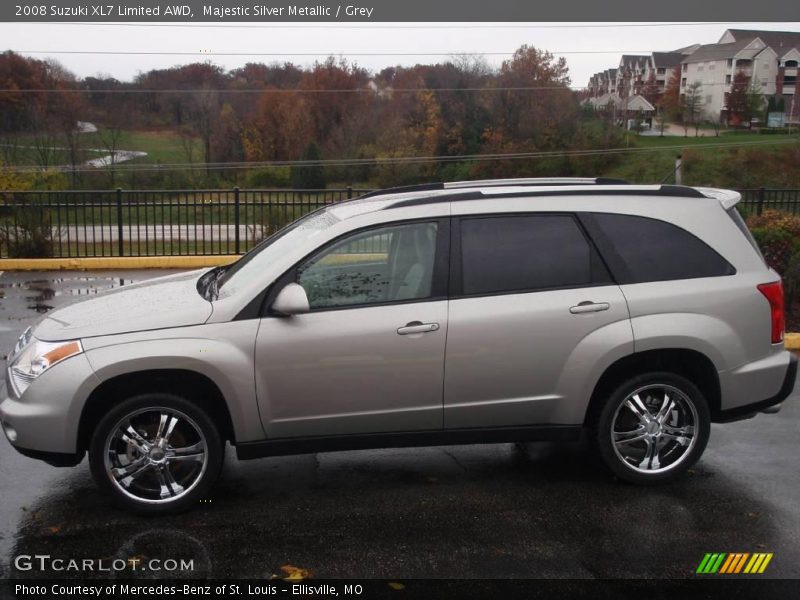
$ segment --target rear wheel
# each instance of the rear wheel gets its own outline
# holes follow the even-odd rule
[[[124,401],[109,412],[99,423],[92,438],[89,453],[92,474],[99,486],[110,494],[116,504],[133,511],[150,514],[179,512],[193,506],[208,493],[218,477],[223,460],[224,446],[217,430],[205,411],[183,398],[168,394],[144,394]]]
[[[708,441],[710,430],[710,415],[707,403],[699,389],[690,381],[682,376],[665,372],[654,372],[632,378],[619,385],[610,396],[600,413],[595,428],[595,440],[605,464],[620,478],[633,483],[647,484],[671,481],[679,477],[700,458]]]

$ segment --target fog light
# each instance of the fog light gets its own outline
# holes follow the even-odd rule
[[[11,443],[15,443],[17,439],[17,432],[10,424],[3,422],[2,424],[4,432],[8,439]]]

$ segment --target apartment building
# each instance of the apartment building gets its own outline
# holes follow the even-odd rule
[[[737,73],[743,72],[764,96],[782,99],[787,122],[800,123],[800,82],[798,78],[798,64],[800,60],[800,32],[727,29],[717,43],[702,45],[698,44],[668,52],[653,52],[648,55],[623,55],[616,68],[595,74],[590,80],[587,91],[588,103],[597,106],[643,94],[647,95],[651,103],[656,103],[656,97],[664,92],[676,67],[681,67],[680,90],[682,94],[697,81],[701,84],[702,111],[706,119],[726,121],[728,117],[727,100]]]

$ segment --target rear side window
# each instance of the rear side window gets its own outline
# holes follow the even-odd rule
[[[726,211],[737,227],[745,237],[764,263],[766,264],[766,261],[758,245],[736,207],[734,206]]]
[[[593,213],[592,217],[600,237],[598,241],[605,256],[607,246],[610,251],[606,257],[619,283],[635,283],[723,276],[734,274],[736,270],[714,250],[698,238],[685,230],[665,221],[637,216],[614,214]]]
[[[567,215],[521,215],[514,216],[467,218],[460,222],[462,291],[466,295],[474,295],[586,286],[601,280],[607,282],[611,279],[574,218]]]

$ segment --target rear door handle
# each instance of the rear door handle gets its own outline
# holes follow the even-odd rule
[[[573,314],[578,314],[604,311],[610,309],[610,304],[602,302],[601,303],[597,303],[589,301],[583,301],[577,305],[570,307],[569,311]]]
[[[397,329],[397,333],[400,335],[405,335],[437,331],[439,328],[439,323],[423,323],[419,321],[412,321],[405,326]]]

